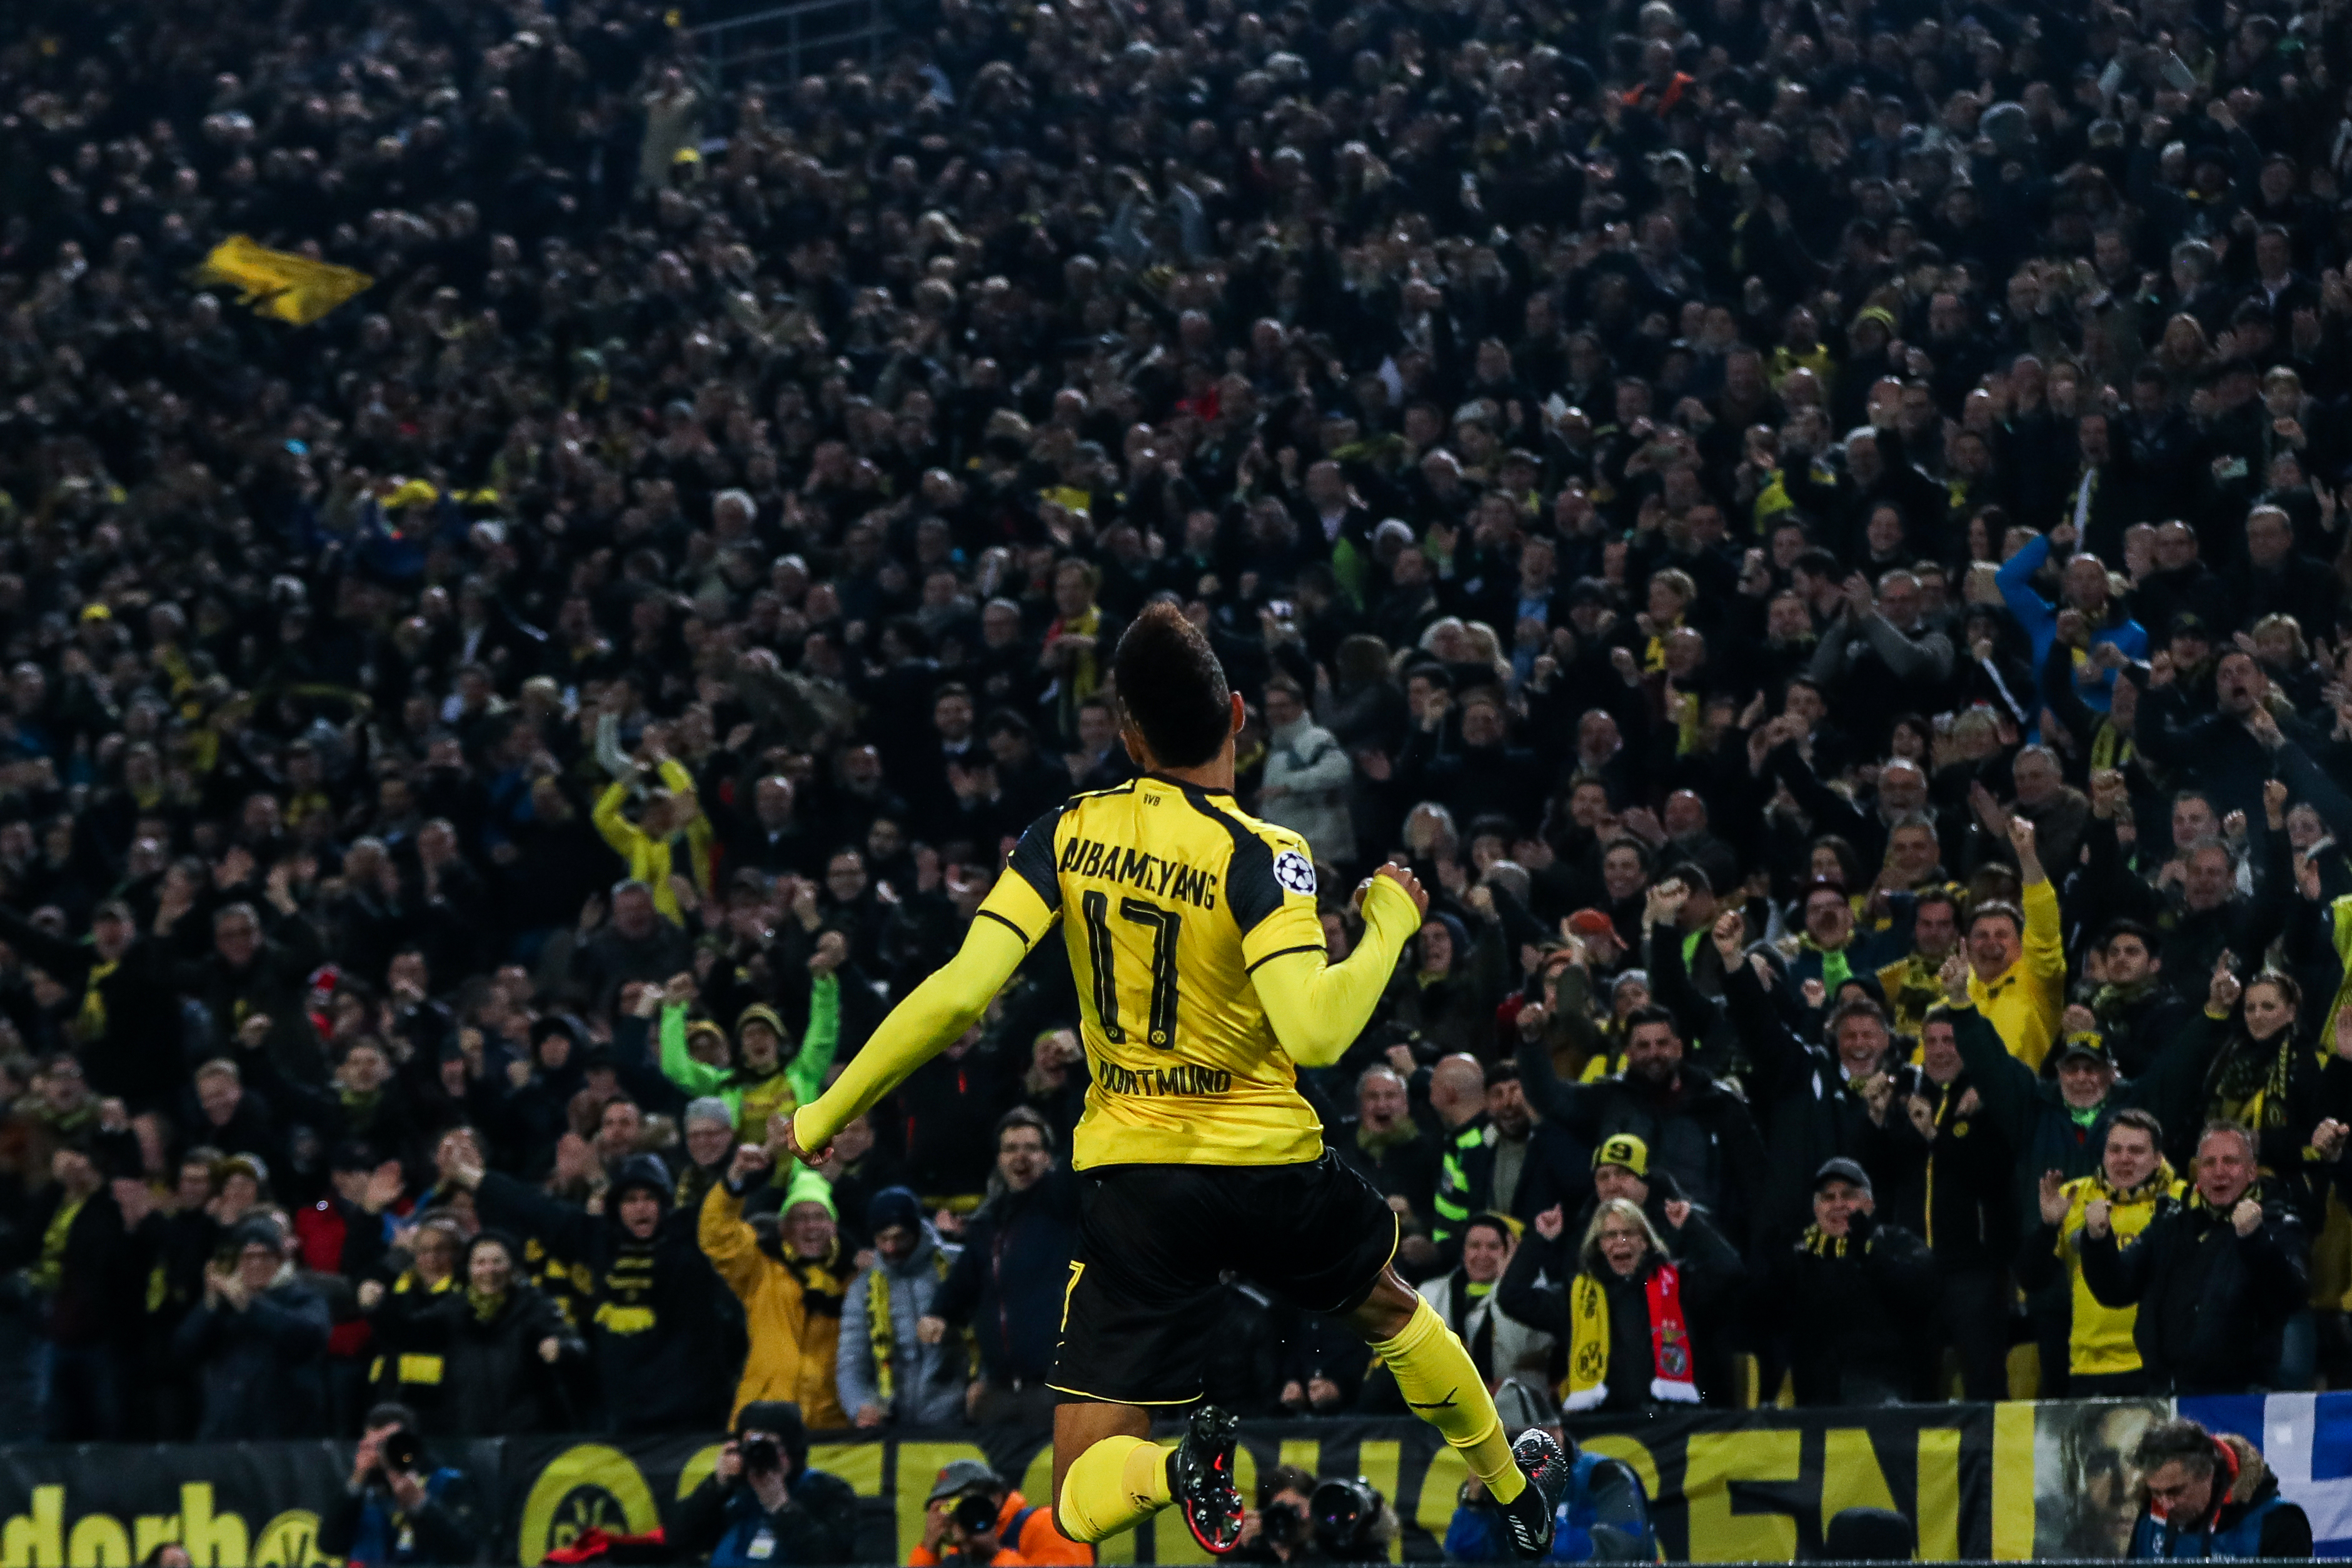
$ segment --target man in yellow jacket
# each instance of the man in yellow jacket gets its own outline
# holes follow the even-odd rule
[[[651,793],[635,823],[623,814],[632,790],[629,780],[617,779],[602,793],[592,811],[592,822],[603,837],[627,864],[629,878],[644,882],[652,889],[657,911],[675,924],[684,924],[684,913],[670,879],[674,874],[688,876],[698,892],[707,896],[713,889],[715,833],[699,805],[692,774],[677,760],[665,757],[658,763],[659,786]]]
[[[2135,1337],[2137,1306],[2109,1307],[2100,1302],[2084,1285],[2080,1261],[2080,1242],[2096,1209],[2107,1227],[2126,1245],[2146,1228],[2162,1198],[2180,1196],[2187,1188],[2160,1153],[2162,1131],[2158,1120],[2145,1110],[2125,1109],[2110,1121],[2099,1173],[2067,1182],[2055,1171],[2043,1173],[2038,1193],[2042,1223],[2023,1239],[2018,1270],[2021,1285],[2036,1289],[2063,1269],[2071,1289],[2072,1313],[2064,1394],[2071,1397],[2129,1397],[2151,1392]]]
[[[839,1242],[829,1184],[807,1167],[796,1167],[784,1196],[780,1242],[765,1244],[741,1215],[745,1197],[764,1177],[772,1163],[768,1150],[750,1143],[739,1148],[725,1181],[714,1186],[705,1198],[698,1222],[699,1244],[715,1268],[744,1305],[750,1346],[735,1402],[736,1412],[757,1401],[787,1400],[797,1404],[810,1429],[845,1428],[850,1425],[838,1396],[835,1372],[843,1299],[854,1270]]]
[[[2034,824],[2021,815],[2011,816],[2007,831],[2020,867],[2022,909],[1999,902],[1979,905],[1970,915],[1965,945],[1972,973],[1968,984],[1970,1000],[2002,1039],[2010,1053],[2038,1072],[2055,1037],[2063,1006],[2067,975],[2057,894],[2037,856]]]

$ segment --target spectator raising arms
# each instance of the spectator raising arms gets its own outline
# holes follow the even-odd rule
[[[887,33],[712,74],[735,0],[255,5],[236,0],[0,5],[0,1441],[355,1440],[373,1404],[403,1405],[445,1460],[469,1434],[714,1431],[724,1408],[790,1402],[805,1430],[1055,1419],[1047,1377],[1078,1251],[1088,1115],[1235,1100],[1112,1029],[1196,1031],[1205,988],[1139,978],[1233,935],[1256,896],[1198,858],[1050,830],[1169,790],[1116,668],[1129,628],[1181,622],[1223,670],[1234,737],[1219,822],[1293,847],[1275,889],[1304,952],[1375,956],[1368,1021],[1274,1068],[1303,1160],[1328,1152],[1394,1215],[1397,1310],[1429,1302],[1482,1369],[1617,1404],[1639,1348],[1610,1338],[1600,1383],[1576,1385],[1571,1302],[1506,1307],[1495,1251],[1635,1323],[1633,1276],[1571,1255],[1606,1203],[1634,1202],[1675,1270],[1702,1397],[1937,1397],[2352,1386],[2352,1250],[2321,1239],[2347,1185],[2352,1037],[2352,74],[2329,0],[2154,1],[1929,27],[1881,7],[896,6]],[[1078,963],[1028,963],[941,1049],[844,1121],[814,1167],[778,1156],[908,1003],[991,927],[1041,840]],[[1302,1415],[1394,1407],[1354,1336],[1245,1279],[1217,1282],[1218,1404]],[[1362,874],[1394,860],[1428,895],[1410,931],[1367,922]],[[365,279],[355,295],[257,282],[253,247],[305,276]]]

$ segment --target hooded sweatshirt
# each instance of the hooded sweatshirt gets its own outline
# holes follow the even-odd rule
[[[610,1429],[624,1433],[709,1428],[721,1423],[729,1407],[730,1363],[739,1340],[720,1310],[719,1285],[699,1248],[694,1216],[674,1211],[668,1171],[656,1154],[638,1154],[624,1163],[598,1216],[500,1173],[486,1173],[476,1194],[484,1223],[530,1236],[567,1264],[583,1267],[594,1279],[584,1327],[597,1359]],[[625,1230],[618,1215],[622,1197],[636,1189],[651,1190],[661,1203],[661,1216],[651,1237],[640,1240]]]

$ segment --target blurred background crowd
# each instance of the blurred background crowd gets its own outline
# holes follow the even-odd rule
[[[1436,895],[1377,1019],[1340,1067],[1307,1075],[1334,1147],[1391,1199],[1399,1260],[1490,1372],[1596,1407],[2314,1387],[2352,1366],[2344,1313],[2352,741],[2347,10],[2341,0],[1856,0],[1374,1],[903,0],[874,57],[770,85],[711,76],[679,16],[643,0],[21,0],[0,24],[0,1429],[17,1438],[351,1436],[387,1400],[436,1438],[547,1430],[694,1431],[788,1400],[809,1428],[1041,1421],[1079,1194],[1066,1152],[1088,1085],[1082,1005],[1061,952],[1042,950],[981,1025],[845,1134],[823,1169],[794,1168],[772,1131],[955,946],[1020,828],[1071,794],[1129,777],[1107,671],[1124,618],[1165,595],[1205,629],[1248,702],[1239,804],[1310,841],[1340,955],[1356,879],[1394,856]],[[1401,1409],[1360,1345],[1235,1279],[1212,1395],[1248,1415]],[[190,275],[231,234],[364,271],[373,286],[309,327],[262,318]]]

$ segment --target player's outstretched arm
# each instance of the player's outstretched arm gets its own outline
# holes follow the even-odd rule
[[[799,1108],[792,1121],[792,1151],[807,1163],[815,1163],[842,1126],[866,1111],[919,1067],[971,1028],[1029,951],[1014,929],[999,920],[975,919],[956,954],[893,1009],[829,1089],[814,1102]]]
[[[1322,1067],[1336,1063],[1360,1035],[1392,975],[1405,944],[1419,931],[1428,897],[1410,870],[1393,864],[1385,866],[1359,890],[1359,907],[1366,924],[1363,937],[1348,959],[1334,965],[1320,950],[1286,952],[1264,962],[1252,973],[1256,992],[1280,1045],[1299,1067]]]

